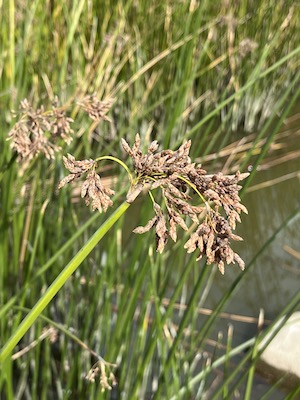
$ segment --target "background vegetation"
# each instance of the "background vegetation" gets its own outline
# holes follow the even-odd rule
[[[76,189],[57,192],[57,183],[65,174],[61,156],[68,152],[80,159],[109,154],[124,159],[120,144],[122,136],[131,144],[137,131],[145,141],[156,139],[166,148],[177,148],[187,137],[192,139],[192,155],[210,172],[222,170],[227,173],[249,168],[252,172],[244,187],[244,199],[258,168],[283,161],[286,150],[297,138],[298,133],[280,130],[290,116],[299,96],[300,8],[295,1],[184,1],[130,0],[23,1],[5,0],[0,3],[0,170],[0,307],[0,345],[4,344],[28,311],[66,264],[107,217],[102,214],[91,214],[80,201]],[[223,311],[246,278],[255,272],[255,262],[281,232],[299,216],[299,204],[292,214],[285,216],[246,263],[246,272],[240,273],[237,267],[224,276],[228,283],[216,302],[213,311],[203,310],[215,290],[216,270],[182,251],[182,243],[170,245],[163,255],[156,254],[152,233],[139,237],[130,232],[137,225],[146,222],[151,210],[151,202],[146,197],[138,200],[103,240],[55,298],[43,315],[19,344],[15,355],[2,366],[0,377],[0,399],[149,399],[211,399],[243,397],[249,400],[255,387],[254,370],[257,335],[233,348],[232,324],[221,334],[216,331]],[[16,121],[12,110],[18,111],[20,100],[27,98],[36,106],[48,107],[56,94],[73,119],[74,139],[70,146],[65,145],[55,159],[50,161],[42,157],[35,158],[26,170],[16,160],[7,140],[8,133]],[[109,115],[113,122],[92,123],[75,102],[91,92],[101,99],[114,97],[116,101]],[[96,360],[82,343],[118,367],[113,369],[118,385],[102,394],[100,382],[92,383],[84,378]],[[108,181],[113,179],[117,194],[116,206],[124,191],[125,174],[109,163],[105,169]],[[278,314],[291,312],[299,306],[299,291],[295,292]],[[265,398],[275,398],[274,385],[265,394]],[[296,398],[296,390],[290,389],[288,399]],[[288,152],[289,158],[299,157],[298,152]],[[258,201],[265,202],[262,190]],[[54,338],[50,327],[57,328]],[[241,256],[247,243],[240,247]],[[260,182],[260,188],[269,183]]]

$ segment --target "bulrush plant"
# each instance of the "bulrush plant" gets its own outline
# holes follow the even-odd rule
[[[56,154],[61,148],[56,144],[60,138],[69,145],[71,143],[73,131],[70,125],[73,121],[71,117],[67,117],[64,110],[58,106],[58,98],[56,97],[53,102],[50,110],[45,111],[43,106],[35,110],[30,102],[26,99],[22,100],[20,104],[20,110],[21,116],[19,120],[10,131],[8,135],[8,139],[11,143],[11,148],[16,151],[19,161],[23,162],[26,167],[31,160],[41,153],[48,159],[54,159]]]
[[[243,240],[233,232],[237,222],[241,222],[240,216],[241,212],[248,213],[239,196],[240,182],[250,174],[238,172],[232,176],[219,173],[210,175],[199,165],[192,162],[190,156],[191,140],[185,142],[176,150],[160,150],[157,141],[151,142],[144,154],[141,148],[141,137],[137,134],[131,148],[124,138],[121,143],[125,153],[132,159],[132,169],[121,160],[109,155],[93,159],[77,160],[70,154],[63,158],[64,165],[70,173],[62,179],[58,186],[59,190],[71,182],[81,180],[81,196],[92,209],[105,213],[113,204],[114,191],[103,185],[99,172],[100,163],[105,160],[115,161],[127,171],[130,184],[125,201],[106,220],[66,266],[21,323],[0,352],[0,363],[6,359],[20,340],[69,278],[109,230],[120,218],[141,193],[148,193],[152,202],[154,214],[145,226],[138,226],[132,231],[137,234],[143,234],[153,229],[155,230],[157,252],[163,253],[169,238],[177,242],[177,227],[187,232],[189,237],[184,246],[188,253],[197,252],[197,261],[206,256],[206,264],[216,264],[223,275],[226,265],[237,263],[242,271],[245,265],[242,259],[231,247],[232,242]],[[51,112],[45,113],[43,108],[35,111],[26,99],[22,104],[24,115],[9,134],[12,148],[19,154],[19,161],[27,161],[42,153],[48,158],[54,158],[58,149],[52,139],[58,136],[68,143],[71,139],[71,119],[65,116],[63,109],[58,109],[55,103]],[[80,104],[93,120],[110,120],[106,115],[114,100],[102,103],[94,96],[88,96]],[[101,379],[103,383],[105,361],[100,356],[92,375],[94,380],[95,370],[100,371]],[[105,383],[104,388],[111,387]]]
[[[48,111],[42,106],[36,109],[32,105],[29,100],[25,98],[21,101],[18,114],[19,120],[9,132],[7,140],[10,140],[10,147],[14,150],[17,157],[17,161],[22,164],[22,170],[26,170],[32,159],[36,158],[39,154],[43,154],[48,160],[57,158],[54,156],[62,150],[60,143],[65,142],[68,146],[72,142],[74,132],[70,125],[74,122],[72,118],[66,115],[66,106],[60,106],[58,97],[54,96],[51,107]],[[94,93],[83,98],[76,101],[77,105],[88,114],[91,119],[98,122],[102,120],[111,122],[110,118],[106,115],[116,99],[110,98],[100,101]]]
[[[116,193],[109,188],[104,187],[97,172],[98,162],[105,159],[115,160],[123,166],[128,173],[131,184],[126,200],[130,205],[142,191],[148,191],[153,204],[154,215],[145,226],[140,226],[134,229],[133,233],[142,234],[155,227],[157,252],[162,253],[169,237],[176,243],[177,237],[177,226],[186,231],[192,231],[189,239],[184,246],[188,253],[198,251],[197,261],[206,255],[208,264],[217,264],[221,274],[225,273],[225,264],[237,263],[243,271],[245,265],[240,256],[231,249],[231,241],[239,241],[243,239],[232,232],[236,226],[236,221],[241,222],[240,215],[242,211],[247,213],[246,207],[241,203],[238,193],[241,187],[238,183],[250,174],[238,172],[234,175],[224,175],[220,173],[213,175],[208,175],[202,167],[192,162],[189,153],[191,145],[191,140],[184,142],[177,151],[167,150],[158,151],[159,146],[156,140],[149,145],[146,155],[142,153],[140,137],[137,133],[132,149],[124,138],[121,144],[125,152],[131,157],[134,171],[134,176],[122,161],[111,156],[79,161],[69,154],[63,158],[65,167],[71,172],[59,183],[59,189],[86,174],[81,187],[81,197],[85,199],[87,205],[91,204],[93,210],[106,211],[113,203],[111,197]],[[153,193],[158,187],[161,191],[161,205],[156,201]],[[190,192],[195,192],[201,205],[191,205],[192,196]],[[188,220],[193,223],[192,228],[188,228]],[[222,208],[225,213],[225,218],[221,213]]]

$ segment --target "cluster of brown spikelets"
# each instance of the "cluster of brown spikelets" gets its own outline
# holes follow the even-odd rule
[[[189,155],[191,141],[184,142],[177,151],[167,150],[158,151],[159,144],[155,141],[149,145],[146,155],[141,152],[140,135],[136,135],[135,142],[132,147],[122,138],[122,145],[124,150],[132,159],[135,175],[132,179],[132,184],[127,196],[127,200],[130,204],[143,190],[147,189],[153,201],[154,217],[143,227],[137,227],[133,232],[141,234],[155,228],[157,244],[157,251],[161,253],[164,249],[169,236],[175,242],[177,238],[177,225],[184,230],[192,232],[189,239],[184,245],[188,253],[198,251],[198,260],[206,255],[208,264],[216,263],[221,273],[224,274],[225,264],[237,263],[243,271],[245,264],[239,255],[232,250],[230,241],[238,241],[243,239],[232,232],[236,226],[236,221],[240,222],[240,215],[242,211],[247,213],[247,209],[241,203],[238,193],[241,187],[237,183],[245,178],[250,174],[246,173],[242,174],[238,172],[234,175],[224,175],[220,173],[209,176],[201,166],[191,162]],[[97,162],[93,160],[76,161],[72,155],[68,155],[64,160],[65,167],[72,173],[60,181],[59,188],[87,173],[87,177],[82,186],[81,196],[85,198],[87,204],[92,204],[92,208],[105,211],[113,204],[111,198],[114,192],[104,187],[99,176],[96,172]],[[153,190],[160,188],[163,201],[161,206],[154,199]],[[191,196],[193,192],[197,194],[200,205],[191,205]],[[187,225],[189,218],[193,223],[189,229]],[[223,208],[225,216],[220,213]]]
[[[206,255],[208,264],[216,263],[220,271],[224,273],[225,264],[236,263],[244,270],[244,261],[231,249],[231,241],[243,240],[232,232],[236,226],[236,221],[240,222],[240,213],[248,211],[241,203],[238,193],[240,189],[238,182],[246,178],[248,174],[223,175],[222,173],[208,175],[202,167],[191,162],[189,155],[191,141],[187,141],[175,151],[169,150],[158,151],[159,145],[155,140],[149,146],[146,154],[142,154],[139,134],[136,136],[132,149],[123,138],[122,145],[124,150],[132,159],[135,175],[131,180],[131,186],[127,196],[127,202],[132,203],[139,194],[146,189],[150,194],[153,203],[154,215],[147,224],[136,228],[133,232],[141,234],[155,228],[157,244],[157,251],[161,253],[164,249],[169,237],[175,242],[177,238],[177,225],[186,231],[192,232],[189,239],[184,246],[189,254],[197,250],[199,259]],[[11,147],[18,153],[18,160],[27,163],[41,152],[50,160],[60,148],[57,143],[59,139],[69,144],[72,140],[71,118],[66,115],[63,107],[59,107],[57,97],[52,104],[52,108],[46,111],[41,107],[35,110],[26,98],[20,104],[22,116],[9,133],[8,138],[11,142]],[[64,158],[64,165],[71,173],[59,183],[59,188],[86,174],[81,190],[81,195],[87,205],[91,204],[93,210],[106,211],[113,203],[111,197],[116,193],[103,185],[97,171],[97,161],[91,159],[78,161],[70,154]],[[106,115],[114,102],[114,98],[100,101],[95,94],[85,97],[77,103],[95,121],[110,120]],[[159,204],[154,199],[155,189],[160,189],[163,201]],[[192,205],[191,193],[197,193],[199,205]],[[191,227],[187,225],[189,220],[193,221]],[[225,216],[221,215],[221,210],[225,211]]]
[[[97,121],[101,120],[101,119],[106,121],[111,122],[111,119],[106,115],[111,108],[115,100],[114,98],[110,98],[103,100],[99,100],[95,94],[93,94],[85,97],[77,103],[88,113],[88,114],[91,119]]]
[[[80,177],[87,172],[86,178],[82,185],[81,192],[81,197],[84,198],[87,205],[91,204],[93,210],[98,209],[101,213],[102,211],[106,212],[109,206],[113,205],[111,198],[115,193],[114,191],[110,189],[105,187],[102,183],[100,177],[96,172],[97,163],[91,159],[90,160],[76,161],[72,155],[68,154],[68,157],[63,157],[64,165],[71,173],[67,176],[60,182],[58,187],[59,189],[63,187],[68,183]]]
[[[34,109],[31,103],[26,99],[22,100],[20,104],[20,109],[21,115],[18,121],[10,131],[8,135],[8,139],[11,143],[11,147],[18,155],[18,161],[21,161],[26,166],[30,161],[41,153],[48,159],[55,159],[55,153],[60,150],[59,141],[62,140],[69,145],[72,140],[73,129],[70,127],[73,119],[67,116],[64,107],[59,106],[58,98],[55,97],[50,110],[45,110],[42,105],[40,108]],[[88,114],[90,118],[96,121],[104,120],[111,121],[106,115],[115,100],[110,98],[106,100],[100,101],[94,93],[85,97],[76,103]]]
[[[65,115],[65,111],[58,107],[58,101],[56,98],[52,105],[52,109],[45,111],[43,106],[35,110],[27,99],[20,102],[21,117],[8,134],[8,138],[11,142],[11,147],[17,152],[19,161],[23,161],[27,162],[36,157],[39,153],[43,153],[47,159],[55,159],[55,153],[60,149],[56,140],[60,138],[68,144],[72,141],[72,131],[70,124],[74,121]]]

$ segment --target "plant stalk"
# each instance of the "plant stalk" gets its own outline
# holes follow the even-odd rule
[[[62,271],[50,286],[33,308],[24,319],[14,334],[10,338],[0,352],[0,362],[4,362],[11,353],[14,348],[46,307],[62,287],[70,276],[72,275],[79,266],[87,257],[94,248],[110,229],[119,219],[123,215],[130,205],[129,203],[123,202],[115,212],[107,219],[73,258]]]

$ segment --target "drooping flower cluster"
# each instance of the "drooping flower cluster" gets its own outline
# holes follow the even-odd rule
[[[196,224],[196,229],[184,246],[188,252],[199,251],[198,259],[206,255],[208,264],[216,263],[221,273],[224,273],[225,264],[237,263],[243,271],[245,265],[242,259],[231,249],[231,241],[243,240],[232,232],[236,226],[236,221],[240,222],[240,215],[242,211],[247,213],[246,207],[242,205],[238,193],[241,187],[237,183],[246,178],[249,174],[242,174],[238,172],[234,175],[224,175],[220,173],[213,175],[207,175],[205,170],[201,166],[191,162],[189,155],[191,141],[187,141],[176,151],[169,150],[157,151],[158,145],[156,141],[151,143],[146,154],[142,154],[140,147],[140,138],[137,134],[133,148],[123,139],[122,144],[125,151],[132,159],[140,190],[147,184],[150,190],[161,189],[165,207],[164,212],[157,202],[153,202],[155,215],[144,227],[139,227],[134,230],[135,233],[144,233],[155,227],[157,242],[157,251],[162,252],[170,235],[173,241],[177,240],[176,226],[188,231],[187,222],[182,216],[187,216]],[[194,192],[198,194],[201,205],[197,206],[191,204],[191,195],[187,192]],[[221,215],[220,208],[224,209],[226,217]]]
[[[74,132],[70,125],[74,120],[66,115],[65,107],[61,107],[57,97],[55,97],[49,110],[45,110],[43,106],[35,109],[27,99],[22,100],[20,104],[20,111],[21,115],[19,120],[13,127],[8,134],[8,140],[11,142],[10,147],[18,153],[18,161],[22,161],[25,168],[28,166],[30,161],[41,153],[48,159],[55,159],[55,153],[62,149],[59,144],[63,140],[68,146],[73,138],[72,136]],[[94,94],[85,97],[78,103],[83,110],[87,112],[91,119],[98,121],[103,120],[111,122],[111,119],[106,115],[110,109],[115,100],[111,98],[101,101]]]
[[[114,191],[110,189],[105,187],[102,183],[100,177],[96,172],[97,164],[94,160],[90,159],[88,160],[76,161],[72,155],[68,154],[68,157],[63,157],[64,165],[71,173],[63,179],[59,184],[58,189],[62,188],[68,183],[80,178],[83,174],[88,173],[85,180],[82,185],[81,192],[81,197],[85,199],[86,205],[91,204],[93,210],[98,209],[100,213],[102,211],[106,212],[109,206],[113,205],[111,198],[115,193]]]
[[[8,134],[8,138],[11,142],[11,148],[15,150],[18,154],[18,160],[27,162],[36,157],[39,153],[43,153],[47,159],[53,159],[55,156],[55,152],[59,151],[60,147],[56,143],[59,138],[63,139],[68,145],[72,140],[72,131],[70,124],[74,121],[65,115],[65,111],[58,107],[58,101],[56,97],[53,103],[51,110],[45,111],[43,106],[35,110],[29,101],[25,99],[20,103],[20,107],[22,115],[20,119],[14,126]]]
[[[242,211],[248,213],[238,194],[241,187],[237,183],[246,178],[249,174],[242,174],[238,172],[233,175],[224,175],[220,173],[209,176],[201,166],[191,162],[189,155],[191,141],[184,142],[177,151],[167,150],[158,151],[158,144],[155,140],[150,144],[145,154],[141,150],[141,143],[139,135],[136,135],[132,149],[123,138],[122,143],[124,151],[131,157],[135,174],[134,179],[131,175],[131,187],[127,195],[127,202],[132,203],[139,194],[145,189],[151,192],[150,196],[153,202],[154,215],[145,226],[140,226],[134,229],[135,233],[142,234],[155,227],[157,251],[161,253],[164,249],[169,237],[176,243],[178,226],[185,231],[189,230],[189,219],[192,223],[190,237],[184,246],[188,253],[198,251],[198,260],[205,256],[208,264],[217,264],[220,271],[223,275],[225,268],[225,264],[237,263],[243,271],[245,264],[239,255],[232,250],[231,241],[239,241],[243,239],[232,232],[236,226],[236,221],[240,222],[240,215]],[[100,177],[96,172],[97,162],[90,160],[76,161],[73,156],[68,155],[68,159],[64,157],[64,165],[72,173],[61,181],[59,188],[88,172],[87,177],[82,186],[81,194],[86,200],[86,204],[92,204],[92,208],[106,211],[113,203],[110,197],[115,193],[102,185]],[[158,187],[161,191],[163,201],[161,206],[155,198]],[[197,194],[197,205],[192,204],[192,194]],[[221,210],[225,211],[225,216],[221,215]]]
[[[232,229],[225,218],[224,218],[219,214],[214,211],[211,211],[208,217],[200,224],[198,226],[196,230],[191,236],[184,246],[187,250],[188,254],[198,249],[199,253],[197,260],[200,260],[205,254],[207,258],[207,264],[216,263],[221,273],[224,274],[225,270],[225,262],[228,264],[237,262],[243,271],[245,264],[238,254],[234,252],[230,246],[230,239],[238,241],[242,240],[241,237],[232,233]]]

